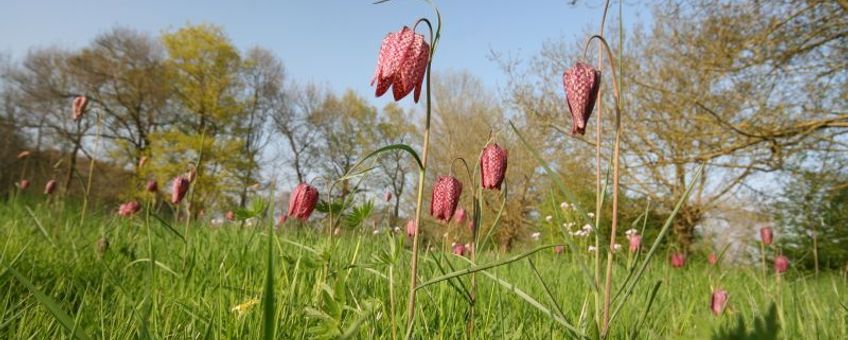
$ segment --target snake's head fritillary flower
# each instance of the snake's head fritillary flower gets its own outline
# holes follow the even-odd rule
[[[387,202],[389,202],[391,201],[393,196],[392,197],[392,192],[388,191],[387,191],[384,196],[384,200]]]
[[[673,253],[671,256],[671,262],[672,266],[676,268],[680,268],[684,266],[686,261],[685,255],[681,253]]]
[[[16,155],[17,159],[23,159],[28,158],[31,154],[31,152],[27,150],[23,150],[25,151],[21,151],[17,156]]]
[[[457,208],[455,212],[453,217],[453,221],[458,224],[461,224],[465,222],[467,218],[465,209],[463,208]]]
[[[686,260],[686,256],[682,253],[673,253],[671,256],[670,261],[673,267],[678,268],[685,266]]]
[[[287,220],[287,215],[283,214],[281,214],[278,218],[278,224],[281,225],[285,224],[285,223]]]
[[[455,243],[452,248],[453,254],[460,256],[464,256],[466,251],[466,247],[464,244],[460,243]]]
[[[596,70],[589,65],[578,61],[572,68],[564,72],[563,77],[563,83],[566,93],[566,98],[568,106],[572,116],[572,135],[581,135],[585,134],[585,130],[588,120],[591,115],[597,99],[601,77],[600,71]]]
[[[44,191],[44,194],[49,195],[50,195],[54,193],[57,186],[57,184],[56,180],[51,179],[46,183]]]
[[[789,267],[789,261],[787,257],[782,255],[778,256],[774,259],[774,267],[776,272],[779,273],[783,273],[787,271]]]
[[[409,238],[414,237],[417,232],[418,232],[418,228],[417,225],[414,220],[409,220],[406,225],[406,233]]]
[[[423,35],[416,33],[405,25],[400,31],[387,34],[382,43],[375,72],[371,82],[372,87],[376,81],[376,96],[380,97],[392,86],[394,98],[397,102],[414,90],[414,101],[418,102],[420,95],[424,77],[429,59],[430,47]]]
[[[304,221],[308,219],[312,213],[318,201],[319,195],[318,190],[314,187],[305,183],[299,183],[291,195],[287,215],[298,219]]]
[[[771,227],[768,226],[760,228],[760,232],[761,240],[764,245],[771,245],[773,242],[773,231]]]
[[[154,193],[158,191],[158,184],[156,180],[150,179],[152,180],[148,180],[145,187],[146,191],[149,192]]]
[[[234,221],[235,219],[235,213],[231,210],[230,210],[225,213],[225,219],[229,221]]]
[[[437,219],[446,223],[450,221],[457,207],[462,190],[462,185],[460,181],[454,177],[450,176],[440,176],[435,184],[433,189],[430,210],[431,215]]]
[[[137,201],[129,201],[119,206],[118,214],[125,217],[129,217],[135,214],[140,211],[141,207],[140,203]]]
[[[628,236],[629,246],[629,252],[634,253],[638,252],[641,246],[641,239],[642,239],[641,235],[635,234],[631,234]]]
[[[717,316],[722,314],[726,306],[729,297],[726,290],[719,289],[713,292],[711,296],[710,308],[712,313]]]
[[[483,150],[480,161],[481,173],[481,186],[486,189],[495,189],[500,190],[503,181],[505,177],[508,161],[508,151],[496,144],[488,144]]]
[[[138,162],[138,167],[139,169],[143,167],[146,163],[148,159],[148,157],[146,156],[141,156]]]
[[[25,190],[30,186],[30,182],[28,180],[24,179],[23,179],[18,182],[18,186],[21,190]]]
[[[72,105],[72,116],[74,121],[79,120],[85,112],[88,104],[88,99],[84,96],[78,96],[73,99]]]
[[[184,176],[178,176],[173,179],[171,195],[171,203],[176,205],[182,201],[186,194],[188,190],[190,183],[189,179]]]
[[[562,245],[557,245],[554,249],[554,253],[558,255],[562,254],[564,251],[564,246]]]
[[[713,252],[712,252],[708,255],[707,260],[710,265],[714,265],[718,263],[718,256]]]

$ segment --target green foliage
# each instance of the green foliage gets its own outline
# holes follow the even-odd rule
[[[749,331],[746,325],[744,318],[738,317],[736,326],[723,329],[716,333],[712,338],[714,340],[763,340],[778,339],[779,328],[778,321],[778,313],[775,304],[771,304],[766,315],[754,319],[753,324],[753,328]]]

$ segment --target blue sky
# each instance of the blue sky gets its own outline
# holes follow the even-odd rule
[[[419,0],[397,0],[374,6],[369,0],[284,1],[247,0],[243,1],[157,0],[77,0],[15,0],[5,4],[0,12],[0,53],[10,54],[18,61],[31,48],[55,45],[70,48],[85,47],[96,35],[116,26],[123,26],[154,34],[174,29],[189,23],[213,23],[223,27],[235,45],[243,50],[258,45],[272,50],[283,62],[290,78],[302,82],[313,81],[327,85],[338,92],[350,88],[368,98],[373,98],[373,91],[369,85],[380,43],[385,34],[411,24],[420,16],[433,17],[430,6]],[[504,83],[505,76],[496,63],[490,60],[491,51],[526,58],[535,54],[546,41],[563,38],[571,40],[581,39],[585,30],[596,28],[602,12],[602,0],[586,0],[572,6],[569,0],[509,1],[443,0],[438,2],[444,21],[441,45],[434,64],[434,70],[467,70],[481,78],[493,90]],[[650,15],[649,10],[637,5],[625,5],[625,24]],[[616,20],[617,5],[613,5],[609,20]],[[390,96],[373,101],[380,107]]]

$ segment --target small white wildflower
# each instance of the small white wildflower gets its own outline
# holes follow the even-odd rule
[[[221,225],[225,222],[224,221],[222,218],[215,218],[210,221],[212,225],[220,226]]]
[[[624,233],[628,236],[636,234],[638,234],[638,231],[635,229],[632,228],[628,230]]]
[[[621,248],[621,244],[616,243],[615,245],[614,243],[614,247],[613,247],[615,251],[619,251]]]
[[[594,218],[595,216],[595,214],[591,212],[590,212],[586,214],[589,216],[587,217]]]
[[[449,237],[449,233],[447,232],[443,234],[443,236],[444,238],[448,238]]]
[[[539,240],[539,239],[541,235],[541,233],[539,232],[535,232],[531,234],[531,238],[533,238],[533,240]]]
[[[396,233],[400,232],[400,228],[396,226],[396,227],[393,228],[393,231]]]
[[[588,247],[588,251],[590,252],[594,252],[598,249],[594,246],[589,245],[591,246]]]
[[[372,235],[376,235],[380,233],[380,229],[374,229],[372,233],[374,234]]]
[[[589,224],[587,224],[582,227],[582,230],[586,231],[587,233],[592,231],[593,229],[593,227]]]
[[[550,223],[551,222],[553,221],[553,217],[551,215],[547,215],[549,216],[546,216],[545,220]]]
[[[560,205],[561,209],[565,210],[569,209],[570,206],[569,205],[567,202],[562,202]]]
[[[451,245],[451,247],[454,247],[457,243],[456,242],[452,242]]]

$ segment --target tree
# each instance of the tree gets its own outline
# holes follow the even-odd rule
[[[681,248],[688,249],[696,237],[695,229],[709,212],[731,196],[739,196],[754,175],[784,169],[804,153],[846,154],[845,146],[826,144],[848,133],[848,113],[844,112],[846,65],[844,58],[848,38],[846,8],[827,1],[745,2],[663,1],[653,8],[654,25],[647,33],[638,29],[621,45],[611,38],[610,45],[625,47],[612,52],[619,55],[617,66],[622,85],[624,133],[622,143],[624,170],[623,185],[627,196],[649,198],[669,212],[683,193],[695,169],[702,163],[707,163],[704,174],[674,220],[674,232]],[[557,77],[582,54],[583,46],[548,44],[526,73],[518,72],[505,63],[512,76],[512,102],[538,125],[550,130],[564,131],[558,122],[566,111],[561,88],[547,85],[560,83]],[[551,139],[555,146],[564,141],[567,154],[579,162],[588,162],[593,158],[585,144],[594,144],[584,139]],[[611,143],[603,142],[602,159],[609,159]],[[603,115],[606,132],[611,133],[611,116],[608,112]],[[609,72],[605,72],[604,92],[610,90]],[[613,107],[607,95],[604,107]],[[525,81],[527,73],[535,75]]]
[[[314,84],[299,86],[295,84],[290,86],[284,91],[278,94],[273,101],[274,107],[272,115],[275,131],[284,137],[288,152],[286,161],[295,173],[297,182],[302,183],[306,181],[306,177],[317,167],[313,164],[316,156],[318,132],[310,123],[310,118],[319,108],[327,95],[327,91]]]
[[[407,153],[399,151],[395,151],[382,156],[378,160],[379,168],[382,173],[377,182],[379,188],[385,188],[392,194],[393,204],[393,210],[388,223],[392,226],[399,226],[398,221],[400,210],[400,201],[406,191],[408,182],[408,176],[416,170],[416,166]],[[417,140],[415,127],[411,122],[411,116],[395,103],[389,103],[383,109],[379,117],[379,122],[376,128],[377,141],[379,145],[408,144],[412,140]]]

